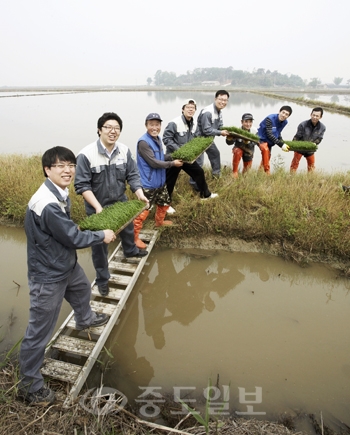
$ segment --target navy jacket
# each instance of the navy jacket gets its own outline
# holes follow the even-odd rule
[[[266,142],[270,148],[275,145],[282,147],[283,143],[281,133],[284,128],[288,123],[287,119],[281,122],[278,118],[278,114],[271,114],[264,119],[260,124],[258,130],[258,135],[260,139],[260,142]],[[270,134],[266,129],[266,119],[270,119],[272,126],[272,131]]]
[[[28,205],[25,218],[25,230],[27,238],[27,247],[28,279],[34,282],[45,283],[61,281],[67,277],[71,272],[75,265],[77,260],[76,249],[88,247],[96,244],[103,243],[104,237],[104,231],[98,231],[94,232],[88,231],[80,231],[77,226],[70,218],[70,199],[64,200],[55,185],[48,179],[46,180],[31,198]]]

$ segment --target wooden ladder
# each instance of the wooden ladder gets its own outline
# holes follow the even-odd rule
[[[75,327],[74,312],[71,312],[56,333],[47,347],[43,365],[41,371],[44,376],[65,382],[71,387],[62,406],[68,407],[78,395],[101,351],[112,329],[116,323],[137,280],[148,257],[136,258],[124,258],[121,242],[109,258],[110,279],[109,284],[110,290],[108,296],[102,298],[94,281],[92,285],[92,295],[91,306],[93,311],[106,314],[110,317],[107,324],[99,327],[89,328],[83,331],[77,331]],[[151,251],[157,239],[158,231],[154,230],[142,230],[139,238],[146,243],[148,252]],[[76,359],[74,363],[70,361]]]

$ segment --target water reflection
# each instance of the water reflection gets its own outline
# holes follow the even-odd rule
[[[26,236],[23,228],[7,227],[0,227],[0,238],[1,256],[2,260],[0,263],[1,285],[0,300],[0,353],[8,350],[23,336],[28,323],[29,309],[29,290],[27,280],[27,265]],[[87,274],[88,278],[92,280],[94,276],[94,270],[92,265],[90,248],[78,251],[78,255],[79,261]],[[64,301],[60,314],[56,328],[61,324],[71,310],[69,305]]]
[[[180,115],[184,99],[191,97],[197,101],[197,115],[202,108],[214,101],[215,89],[208,89],[208,93],[188,90],[162,92],[158,91],[140,92],[99,92],[60,94],[40,96],[9,98],[0,98],[0,108],[3,123],[8,127],[0,131],[0,152],[6,153],[10,150],[15,153],[29,154],[41,153],[47,149],[47,143],[40,140],[40,137],[50,137],[50,146],[66,145],[76,153],[89,143],[96,139],[96,123],[99,116],[106,111],[116,111],[123,120],[123,131],[119,140],[128,145],[132,152],[135,153],[137,140],[143,132],[145,115],[153,111],[160,113],[163,120],[163,130],[169,121]],[[240,120],[243,113],[248,112],[253,113],[255,128],[268,114],[277,113],[282,104],[291,104],[293,111],[283,135],[285,140],[292,140],[300,122],[310,118],[310,107],[288,102],[288,96],[284,99],[280,100],[246,92],[232,92],[228,104],[223,113],[223,118],[226,125],[240,126]],[[350,123],[346,116],[325,111],[323,120],[328,130],[317,152],[316,168],[330,171],[350,168],[349,150],[347,144],[350,133]],[[221,154],[222,165],[230,165],[232,160],[231,148],[226,145],[224,138],[220,137],[216,139]],[[15,131],[17,118],[22,119],[22,127],[26,132],[26,141],[20,141],[10,132]],[[293,153],[284,153],[276,148],[272,156],[277,155],[285,164],[285,169],[289,168]],[[253,167],[258,167],[261,158],[260,153],[256,153],[253,162]],[[57,127],[55,135],[51,134],[51,121],[54,116]],[[321,100],[330,101],[330,96],[321,95]],[[330,146],[335,147],[337,152],[329,153]],[[318,96],[310,93],[310,98],[314,99]],[[39,138],[37,132],[40,127],[41,134]],[[296,94],[295,96],[305,96],[305,94]],[[343,103],[346,96],[341,96]],[[208,164],[207,156],[204,163]]]
[[[161,387],[161,393],[171,392],[175,385],[191,386],[196,389],[196,397],[202,396],[202,389],[206,387],[208,378],[215,380],[218,373],[223,385],[231,385],[230,410],[245,410],[238,401],[238,386],[253,391],[255,386],[261,386],[263,393],[262,410],[266,412],[266,418],[274,419],[279,412],[298,409],[307,412],[322,413],[334,421],[342,421],[349,425],[348,405],[350,398],[348,383],[350,375],[349,348],[347,333],[350,327],[350,287],[349,280],[337,277],[336,273],[324,266],[314,265],[304,269],[275,257],[256,253],[248,254],[217,251],[183,250],[170,250],[154,248],[127,304],[127,308],[106,344],[104,384],[122,390],[130,399],[137,398],[142,392],[141,387],[152,385]],[[22,336],[27,325],[29,301],[26,272],[26,243],[23,229],[3,228],[0,234],[4,260],[1,264],[2,286],[0,296],[0,336],[2,349],[8,348]],[[79,251],[79,260],[92,281],[94,275],[90,250]],[[65,303],[57,327],[61,324],[71,309]],[[100,375],[96,370],[93,379],[97,386],[100,382]],[[20,290],[13,281],[20,283]]]
[[[346,332],[350,325],[348,313],[350,303],[348,281],[337,277],[335,272],[317,265],[304,269],[269,255],[230,253],[217,251],[179,250],[156,249],[151,254],[143,274],[138,280],[132,304],[126,311],[124,325],[111,340],[113,344],[114,364],[104,377],[108,385],[117,388],[121,385],[130,399],[138,397],[143,391],[139,388],[151,385],[161,387],[161,393],[171,392],[176,385],[195,387],[199,398],[209,376],[213,381],[219,373],[223,385],[231,384],[230,409],[245,411],[237,399],[238,386],[253,390],[255,385],[263,388],[263,410],[267,412],[266,418],[274,419],[279,412],[298,409],[316,413],[320,409],[333,414],[335,419],[350,423],[348,415],[343,406],[350,398],[350,392],[343,387],[349,376],[348,346],[344,346]]]
[[[333,95],[331,98],[331,102],[333,103],[337,103],[339,102],[339,98],[338,95]]]

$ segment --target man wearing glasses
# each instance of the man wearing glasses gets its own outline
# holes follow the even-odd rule
[[[111,112],[102,115],[98,120],[97,126],[99,139],[81,150],[77,158],[77,167],[75,181],[75,193],[83,195],[87,215],[101,212],[104,207],[110,206],[119,201],[124,202],[128,200],[125,194],[126,181],[139,200],[148,203],[148,199],[144,196],[136,163],[133,159],[127,146],[118,141],[123,125],[121,118],[115,113]],[[96,272],[96,284],[101,295],[106,297],[109,292],[108,282],[110,277],[108,269],[108,247],[104,245],[92,246],[92,259]],[[149,253],[145,250],[137,247],[134,240],[134,227],[132,222],[119,233],[125,257],[144,257]]]
[[[165,144],[167,154],[171,154],[175,151],[194,138],[194,134],[196,130],[196,123],[193,118],[197,108],[195,99],[187,99],[182,106],[182,115],[172,120],[165,129],[163,135],[163,143]],[[201,166],[196,161],[192,163],[186,163],[185,161],[181,167],[173,166],[166,169],[166,181],[168,192],[171,199],[178,176],[181,170],[182,170],[192,177],[195,181],[200,193],[200,197],[203,199],[214,198],[219,195],[215,193],[211,193],[206,182],[204,172]]]
[[[229,98],[229,93],[225,90],[216,91],[214,103],[201,110],[197,120],[197,128],[195,133],[195,137],[202,136],[206,137],[213,136],[228,136],[229,132],[226,130],[219,130],[223,125],[222,111],[227,105]],[[206,150],[212,169],[213,178],[220,178],[221,166],[220,152],[215,143],[213,142],[211,146]],[[200,166],[203,166],[204,160],[204,153],[197,160]]]
[[[67,300],[73,308],[76,325],[74,329],[81,330],[94,326],[100,326],[106,324],[110,318],[106,315],[93,312],[90,305],[91,285],[83,270],[77,261],[76,249],[105,245],[115,240],[115,233],[109,229],[102,231],[79,231],[78,227],[70,218],[70,202],[68,188],[74,177],[76,168],[76,158],[71,150],[59,146],[47,150],[42,157],[42,167],[46,180],[31,198],[27,208],[24,225],[27,238],[28,283],[30,291],[30,307],[29,322],[21,346],[19,361],[20,369],[19,397],[31,404],[49,404],[55,401],[55,393],[44,384],[44,380],[40,370],[44,357],[45,348],[54,330],[60,311],[63,299]]]

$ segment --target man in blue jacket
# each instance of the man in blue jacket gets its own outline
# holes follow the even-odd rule
[[[170,198],[166,184],[166,169],[172,167],[181,167],[184,163],[180,160],[172,160],[169,155],[164,155],[162,139],[159,135],[161,128],[162,119],[158,113],[150,113],[145,119],[146,131],[139,139],[137,143],[137,163],[141,178],[143,190],[151,205],[156,204],[155,223],[156,227],[168,225],[172,225],[172,221],[164,220],[170,205]],[[134,221],[135,230],[138,231],[142,228],[142,223],[148,216],[150,210],[144,210]]]
[[[270,174],[270,167],[271,149],[274,145],[278,145],[283,151],[288,152],[290,148],[283,141],[281,134],[282,131],[288,123],[287,118],[292,114],[292,110],[290,106],[282,106],[278,114],[272,114],[266,117],[260,124],[258,130],[258,135],[260,139],[260,143],[259,146],[261,151],[262,157],[262,161],[260,167],[264,168],[265,173]]]
[[[82,330],[92,326],[104,325],[110,319],[107,315],[94,313],[90,308],[91,284],[77,261],[76,249],[111,243],[116,238],[113,230],[95,231],[80,231],[78,227],[70,218],[70,203],[68,188],[75,174],[76,158],[72,151],[63,147],[55,147],[46,151],[42,158],[42,166],[46,180],[32,197],[28,205],[25,218],[25,229],[27,240],[28,283],[30,291],[30,308],[29,323],[20,350],[20,377],[19,396],[31,403],[51,403],[56,399],[53,391],[44,385],[43,377],[40,371],[44,356],[45,348],[54,330],[63,300],[67,300],[73,308],[77,330]]]

